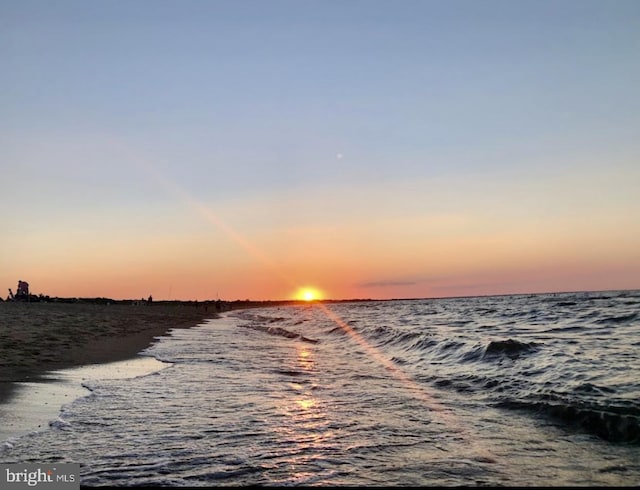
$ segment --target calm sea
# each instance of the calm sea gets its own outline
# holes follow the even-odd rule
[[[237,311],[189,330],[175,330],[144,353],[166,363],[165,369],[132,379],[86,380],[87,395],[68,404],[48,428],[13,440],[0,450],[0,462],[79,462],[84,485],[218,486],[223,485],[519,485],[640,485],[640,291],[607,292],[318,304]]]

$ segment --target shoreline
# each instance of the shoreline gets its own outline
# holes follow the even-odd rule
[[[67,404],[74,402],[78,399],[90,395],[91,391],[84,383],[88,380],[101,380],[128,379],[151,374],[166,368],[171,364],[158,361],[155,357],[139,355],[130,359],[106,363],[85,365],[47,372],[45,376],[35,381],[13,383],[14,389],[10,398],[0,405],[0,449],[10,447],[15,439],[30,433],[40,431],[56,424],[64,424],[61,414]]]
[[[166,305],[160,304],[140,305],[34,303],[4,302],[0,304],[0,404],[8,402],[13,396],[18,382],[46,382],[46,374],[51,371],[96,364],[103,364],[135,358],[140,352],[154,343],[156,337],[165,336],[172,329],[194,327],[206,320],[219,317],[215,309],[194,305]]]

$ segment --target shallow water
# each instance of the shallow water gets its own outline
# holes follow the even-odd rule
[[[134,358],[110,363],[89,365],[52,371],[47,373],[37,381],[16,383],[12,396],[4,403],[0,404],[0,443],[5,443],[8,448],[20,436],[46,429],[51,421],[55,421],[63,406],[89,393],[88,389],[83,386],[83,382],[93,379],[126,379],[146,375],[158,371],[168,365],[150,357],[139,356]]]
[[[0,462],[79,462],[84,485],[296,485],[634,485],[640,483],[640,357],[640,292],[619,292],[327,304],[239,311],[189,330],[175,330],[145,353],[172,365],[152,374],[131,379],[84,381],[92,393],[67,405],[50,429],[22,437],[0,451]]]

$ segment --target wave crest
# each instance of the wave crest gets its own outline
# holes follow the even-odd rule
[[[506,340],[491,341],[487,346],[484,352],[483,358],[502,356],[506,356],[513,359],[520,357],[522,355],[537,351],[539,345],[533,342],[529,343],[519,341],[511,339]]]
[[[543,401],[525,401],[509,400],[500,402],[496,405],[503,408],[530,410],[547,415],[553,419],[561,421],[571,427],[577,427],[610,442],[640,444],[640,415],[632,410],[621,409],[616,411],[593,407],[581,407],[566,403],[554,403]]]

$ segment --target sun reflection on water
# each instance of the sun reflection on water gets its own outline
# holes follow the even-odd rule
[[[315,406],[315,400],[311,399],[300,399],[302,400],[297,400],[296,402],[298,406],[305,410],[309,410]]]
[[[284,391],[278,410],[281,416],[279,426],[274,428],[274,437],[279,443],[286,447],[279,462],[277,471],[272,474],[278,482],[284,477],[284,481],[306,481],[313,475],[318,476],[317,460],[322,460],[321,454],[333,445],[333,432],[330,428],[329,416],[324,405],[315,392],[314,374],[316,370],[315,359],[315,353],[312,347],[301,343],[297,343],[290,359],[290,366],[299,373],[297,381],[288,383],[289,390]]]
[[[312,356],[312,353],[308,347],[302,345],[297,347],[297,359],[298,367],[302,368],[303,370],[310,371],[314,369],[314,360]]]

